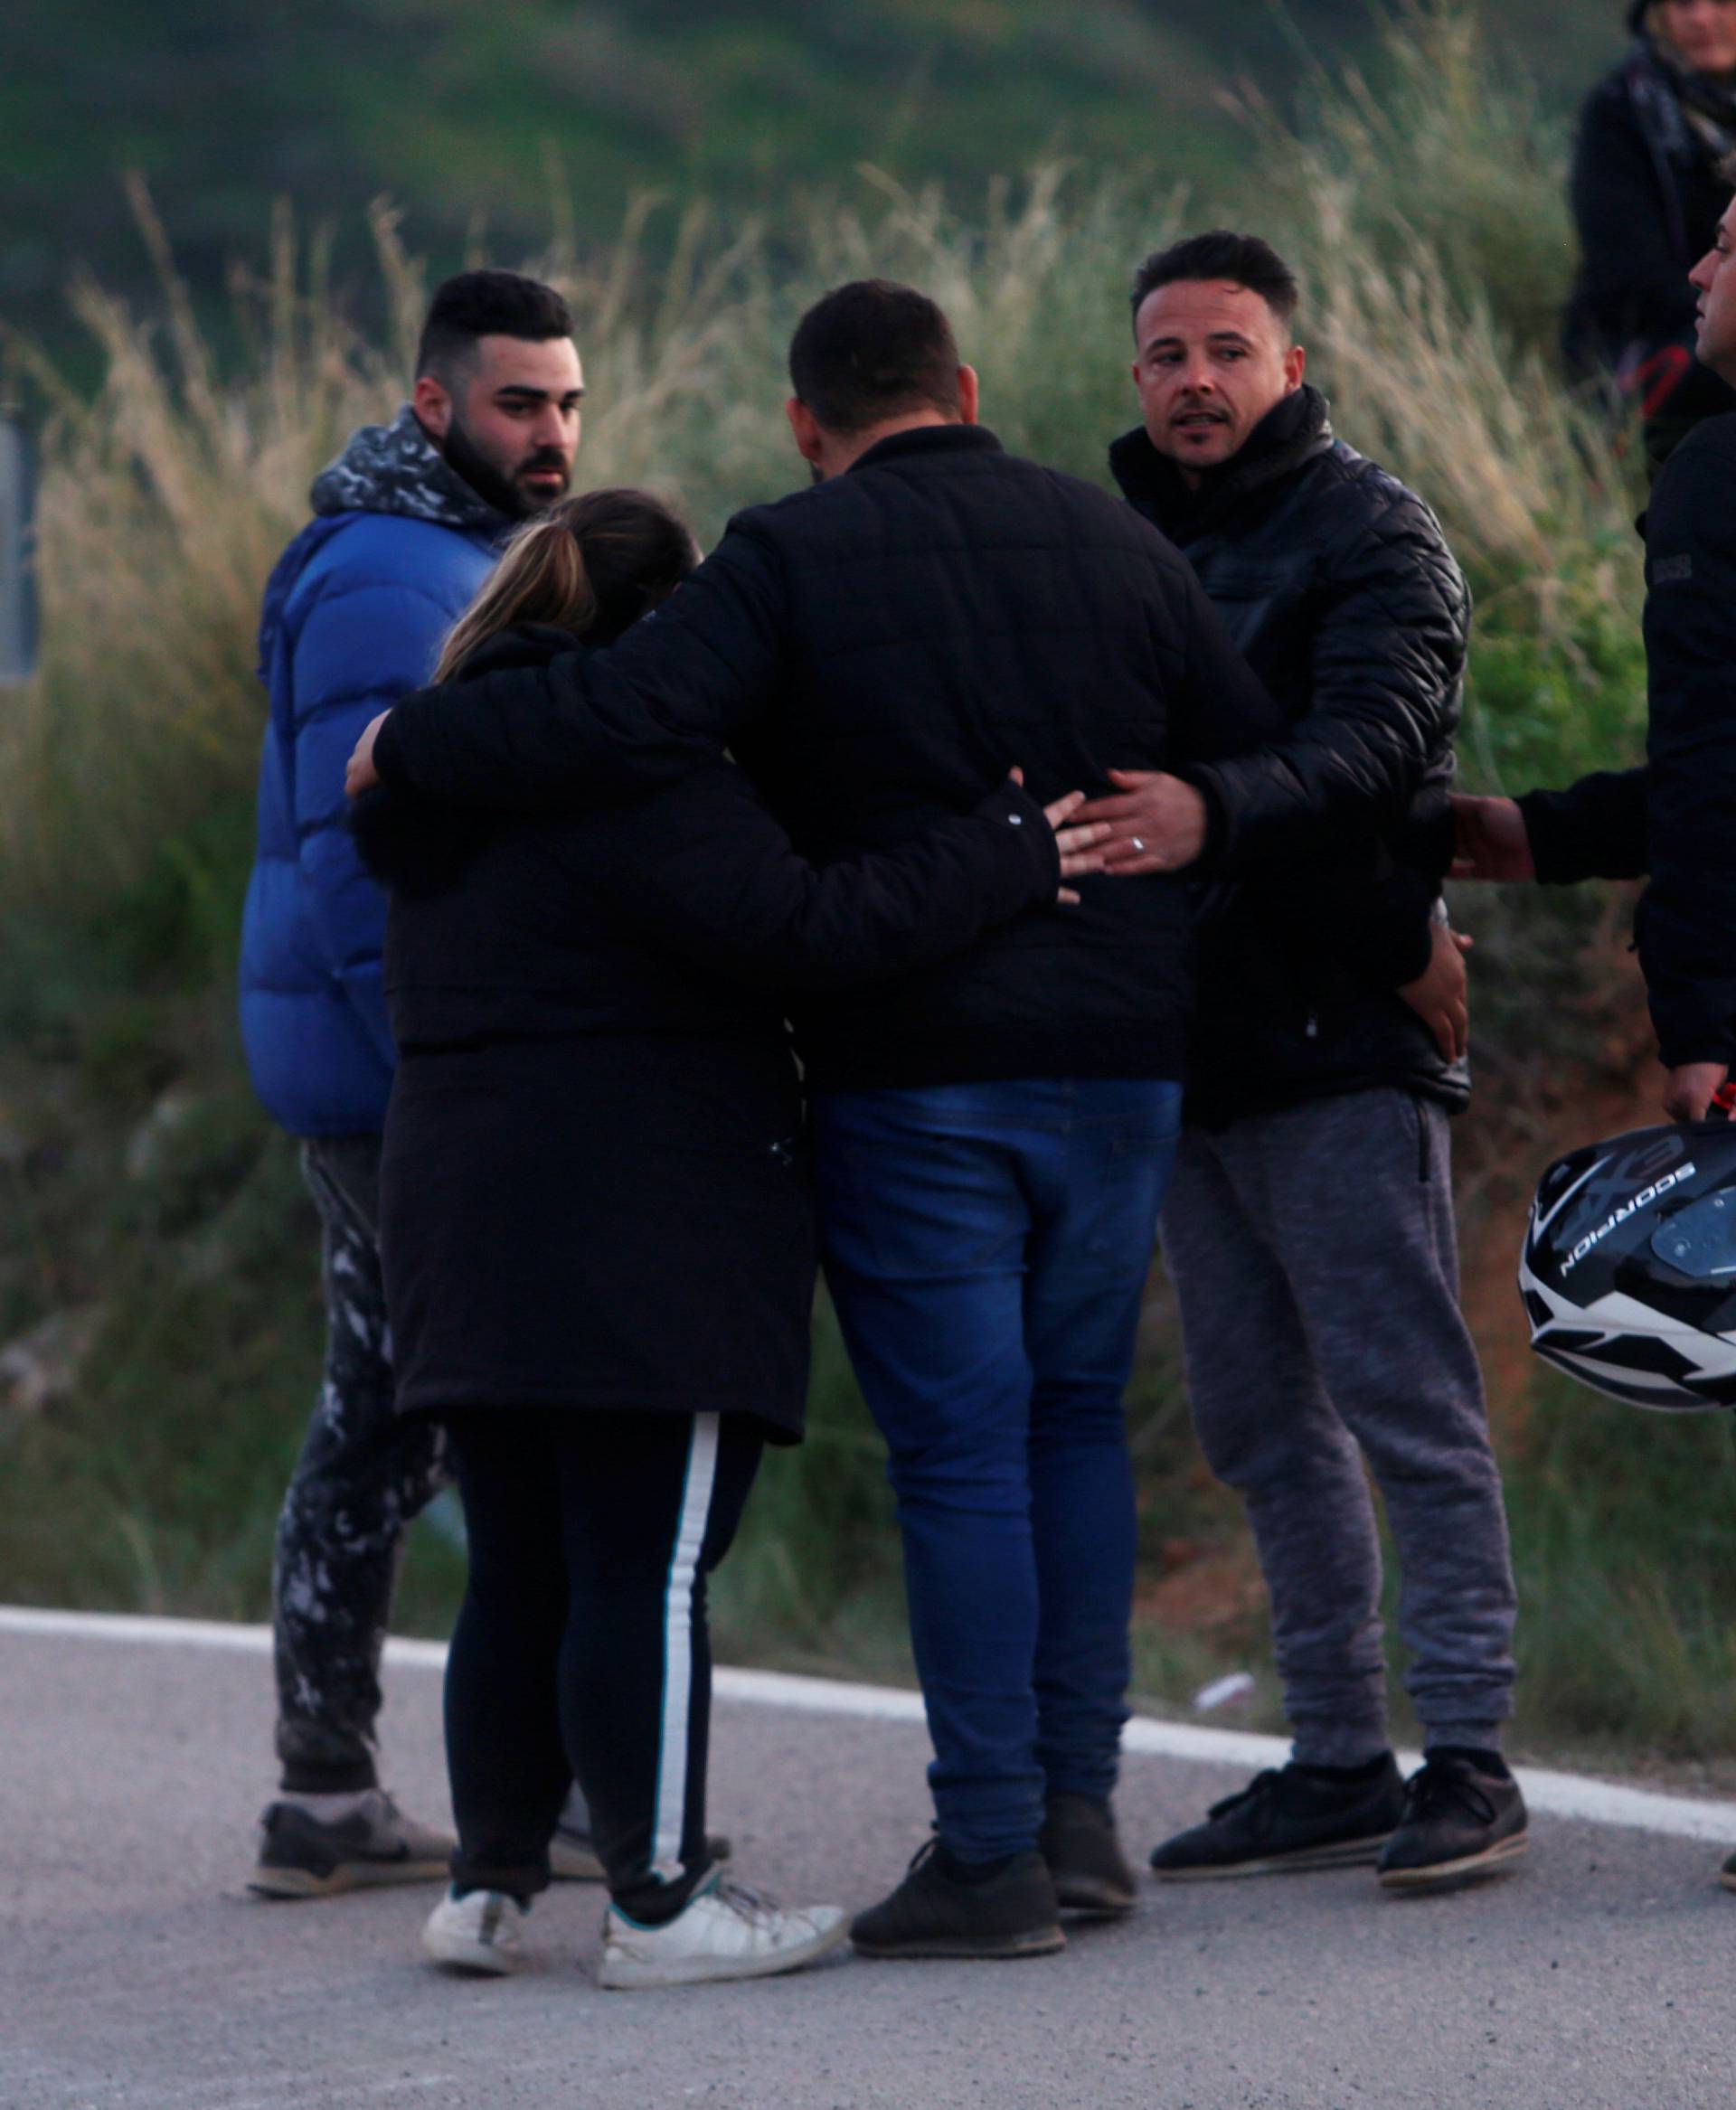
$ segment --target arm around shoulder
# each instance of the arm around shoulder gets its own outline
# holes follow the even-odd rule
[[[1222,814],[1223,859],[1231,869],[1316,852],[1332,838],[1390,836],[1401,824],[1425,774],[1457,727],[1468,631],[1469,599],[1462,577],[1426,506],[1391,484],[1375,516],[1344,538],[1322,586],[1324,606],[1310,645],[1308,711],[1256,752],[1214,762],[1203,772]]]
[[[408,695],[381,730],[374,759],[382,780],[458,803],[530,812],[606,804],[645,796],[714,760],[734,735],[770,702],[784,662],[783,579],[776,552],[763,536],[737,529],[674,595],[609,648],[590,654],[563,654],[542,667],[514,669]]]
[[[720,764],[642,810],[618,815],[612,833],[623,851],[607,881],[618,909],[650,938],[735,979],[768,988],[836,988],[893,975],[946,957],[1020,912],[1054,900],[1061,876],[1055,834],[1042,808],[1015,786],[1000,787],[971,814],[939,819],[895,846],[816,867],[803,859],[741,772]]]

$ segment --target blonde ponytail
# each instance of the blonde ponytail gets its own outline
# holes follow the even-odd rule
[[[448,636],[431,679],[437,685],[455,677],[473,653],[499,632],[520,624],[546,624],[582,634],[597,615],[596,599],[574,531],[573,513],[585,502],[572,499],[521,529],[514,535],[477,596]]]

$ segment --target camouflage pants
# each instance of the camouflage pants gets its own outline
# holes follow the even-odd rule
[[[323,1388],[278,1521],[274,1573],[275,1663],[278,1694],[278,1750],[286,1791],[339,1792],[374,1785],[375,1721],[381,1703],[379,1670],[404,1531],[448,1480],[441,1427],[425,1418],[395,1416],[388,1327],[378,1248],[379,1138],[363,1136],[309,1141],[303,1145],[303,1170],[321,1220],[327,1342]]]

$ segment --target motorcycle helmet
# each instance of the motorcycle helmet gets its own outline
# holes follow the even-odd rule
[[[1593,1388],[1620,1400],[1663,1412],[1696,1412],[1736,1405],[1736,1122],[1720,1118],[1689,1126],[1661,1126],[1636,1131],[1572,1152],[1548,1167],[1533,1206],[1518,1271],[1535,1352]]]

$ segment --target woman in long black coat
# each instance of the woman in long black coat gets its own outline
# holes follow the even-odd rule
[[[588,816],[491,820],[382,792],[357,815],[364,852],[392,890],[385,978],[401,1060],[385,1131],[382,1243],[401,1408],[446,1421],[465,1507],[472,1564],[446,1684],[448,1762],[459,1840],[451,1893],[429,1919],[424,1943],[444,1964],[502,1972],[517,1959],[520,1912],[548,1879],[547,1846],[572,1777],[583,1787],[611,1893],[601,1976],[607,1985],[659,1984],[793,1969],[844,1939],[835,1908],[778,1912],[717,1878],[706,1860],[704,1781],[710,1677],[704,1582],[732,1539],[765,1443],[800,1438],[816,1252],[798,1091],[778,991],[873,980],[943,956],[1016,913],[1052,911],[1063,874],[1089,868],[1096,830],[1055,833],[1072,801],[1039,808],[1014,784],[889,851],[818,871],[804,862],[741,770],[724,760],[639,805]],[[643,494],[603,491],[570,503],[522,535],[454,637],[440,673],[476,675],[605,644],[675,588],[695,560],[688,531]]]
[[[1581,246],[1581,265],[1564,320],[1563,343],[1570,363],[1578,372],[1611,376],[1621,397],[1637,406],[1645,424],[1647,457],[1655,472],[1678,439],[1700,419],[1736,409],[1736,394],[1694,356],[1695,301],[1686,275],[1710,248],[1732,186],[1721,171],[1736,146],[1736,8],[1726,0],[1633,0],[1627,17],[1635,40],[1622,63],[1595,87],[1583,107],[1572,172],[1571,200]]]

